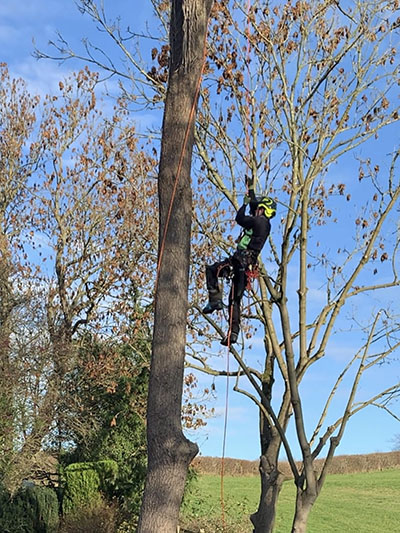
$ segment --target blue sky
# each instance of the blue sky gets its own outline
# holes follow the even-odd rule
[[[33,56],[34,42],[39,49],[50,52],[47,41],[56,39],[57,30],[74,46],[78,46],[82,37],[89,37],[101,43],[101,37],[90,19],[79,12],[73,0],[26,0],[19,2],[12,0],[1,0],[0,5],[0,31],[1,61],[8,64],[11,74],[25,79],[33,91],[43,94],[52,91],[67,73],[82,66],[79,62],[60,63],[45,60],[37,61]],[[392,438],[400,432],[400,424],[381,410],[371,407],[358,414],[350,421],[347,432],[338,449],[337,454],[354,454],[390,451],[393,445]],[[225,456],[247,459],[255,459],[259,456],[258,422],[257,410],[250,400],[232,391],[234,381],[231,377],[229,397],[227,442]],[[334,372],[340,368],[348,350],[346,340],[343,336],[334,343],[329,362],[324,362],[311,372],[302,386],[303,398],[309,425],[317,418],[316,400],[324,397],[332,384]],[[216,410],[216,416],[209,421],[206,428],[189,436],[199,443],[201,455],[220,456],[222,451],[225,405],[226,378],[215,381],[217,397],[212,405]],[[149,3],[144,0],[104,0],[105,7],[122,16],[137,28],[143,26],[150,13]],[[393,374],[400,376],[398,361],[387,367],[378,367],[363,386],[366,392],[378,382]],[[261,355],[256,348],[247,354],[253,364],[261,366]],[[213,352],[220,352],[222,368],[225,368],[227,352],[216,344]],[[310,287],[317,300],[321,295],[320,287]],[[210,384],[210,377],[200,376],[200,383],[206,386]],[[288,434],[291,442],[295,442],[294,429],[290,426]],[[299,457],[298,448],[294,446],[295,456]],[[236,366],[231,358],[231,369]]]
[[[39,47],[47,47],[48,40],[56,38],[56,30],[64,31],[73,37],[90,26],[78,12],[73,2],[63,2],[59,0],[29,0],[22,2],[15,2],[9,0],[0,3],[0,41],[2,52],[2,60],[8,64],[11,72],[14,76],[20,76],[41,93],[51,91],[64,72],[68,72],[69,66],[61,66],[55,63],[33,59],[34,43]],[[70,8],[65,9],[68,3]]]
[[[84,65],[78,60],[69,61],[64,63],[55,61],[39,60],[33,57],[35,47],[41,51],[55,55],[59,54],[49,45],[49,41],[58,41],[58,32],[71,46],[76,52],[82,51],[82,40],[86,38],[92,42],[99,44],[106,42],[88,15],[80,13],[74,0],[25,0],[21,2],[15,2],[11,0],[3,0],[0,4],[0,43],[2,51],[1,60],[9,65],[10,70],[13,75],[22,77],[41,93],[49,92],[58,85],[58,81],[71,71],[80,69]],[[132,28],[143,28],[146,20],[150,18],[151,12],[150,2],[136,0],[128,3],[124,0],[104,0],[104,6],[108,17],[114,20],[119,16]]]

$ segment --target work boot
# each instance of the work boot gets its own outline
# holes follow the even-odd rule
[[[224,306],[222,300],[217,300],[209,302],[208,303],[203,309],[202,312],[205,314],[210,314],[215,311],[218,310],[222,310]]]
[[[232,331],[232,332],[224,337],[224,339],[222,339],[220,344],[224,346],[229,346],[237,342],[238,337],[238,333]]]

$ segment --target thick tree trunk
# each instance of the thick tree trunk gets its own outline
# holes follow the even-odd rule
[[[271,425],[271,421],[260,409],[260,439],[261,455],[259,468],[261,483],[261,490],[259,503],[257,512],[251,515],[251,521],[254,527],[253,533],[272,533],[275,520],[277,503],[284,479],[284,475],[279,470],[278,466],[279,452],[282,441],[277,428]],[[269,355],[266,359],[262,385],[262,391],[268,401],[271,402],[272,396],[272,389],[274,382],[274,357]],[[283,422],[283,427],[285,430],[289,419],[288,408],[282,412],[286,412],[286,416]],[[289,407],[289,401],[285,404]]]
[[[316,500],[316,495],[307,493],[307,490],[303,490],[299,488],[297,492],[296,505],[295,514],[292,527],[292,533],[306,533],[307,523],[312,507]]]
[[[260,464],[259,468],[261,480],[261,491],[259,505],[256,513],[250,516],[254,527],[253,533],[272,533],[275,520],[277,502],[284,478],[283,474],[278,469],[278,460],[277,455],[270,457],[270,453],[267,455],[263,455],[260,460]]]
[[[194,118],[191,114],[194,103],[197,107],[197,91],[204,58],[204,46],[212,0],[172,0],[170,36],[171,51],[169,80],[165,105],[159,173],[159,257],[161,261],[158,277],[155,306],[155,316],[147,414],[148,471],[137,533],[175,533],[189,464],[198,451],[197,446],[184,437],[181,424],[181,411],[186,334],[192,205],[190,173],[193,143]],[[173,193],[182,152],[184,155],[175,193]],[[185,140],[188,123],[190,125],[186,145]],[[169,218],[171,197],[173,202]]]

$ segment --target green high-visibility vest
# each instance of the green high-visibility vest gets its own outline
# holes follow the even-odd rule
[[[252,235],[253,233],[253,229],[245,229],[241,238],[240,239],[237,247],[241,250],[246,250],[251,240]]]

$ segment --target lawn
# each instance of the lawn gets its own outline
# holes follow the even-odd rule
[[[328,476],[323,489],[311,513],[307,533],[400,533],[400,468],[384,471],[353,474],[339,474]],[[201,528],[207,533],[250,533],[252,529],[248,516],[256,510],[259,496],[259,479],[255,477],[239,477],[225,476],[224,481],[224,513],[225,529],[222,528],[221,481],[220,476],[200,475],[186,498],[182,509],[183,525],[195,532]],[[295,488],[292,481],[286,481],[280,496],[274,533],[288,533],[291,529],[295,497]]]

